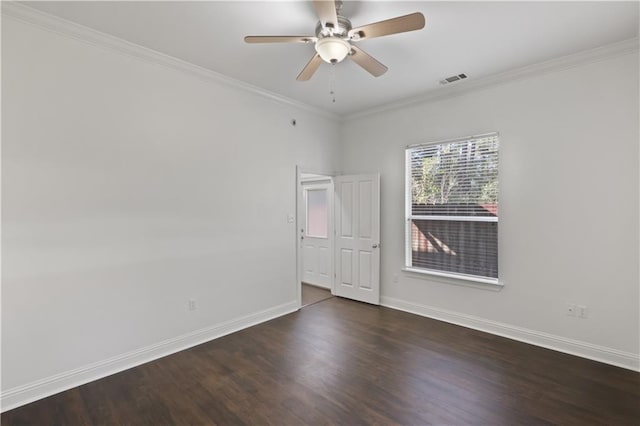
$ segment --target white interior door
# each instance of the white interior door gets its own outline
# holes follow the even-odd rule
[[[333,185],[329,182],[326,183],[303,183],[304,222],[302,230],[302,253],[303,267],[302,282],[330,289],[332,285],[333,270],[332,266],[333,256],[332,204],[333,192]]]
[[[336,295],[373,304],[379,304],[380,298],[380,290],[379,275],[380,265],[379,217],[380,205],[379,174],[340,176],[334,178],[335,192],[335,225],[336,229],[335,250],[335,266],[336,274],[335,291]]]

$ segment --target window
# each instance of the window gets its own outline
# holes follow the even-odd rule
[[[436,143],[411,146],[406,149],[406,270],[496,284],[498,283],[498,134],[483,135]]]
[[[328,211],[327,188],[317,189],[306,189],[307,230],[306,234],[310,237],[321,238],[328,238]]]

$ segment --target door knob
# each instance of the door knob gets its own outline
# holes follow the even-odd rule
[[[372,247],[374,249],[379,248],[379,244],[377,243],[375,244],[373,244]]]

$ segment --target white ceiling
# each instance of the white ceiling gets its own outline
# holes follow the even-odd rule
[[[341,14],[349,18],[354,27],[418,11],[426,16],[426,28],[418,31],[362,41],[357,45],[389,67],[389,72],[376,79],[348,59],[334,67],[324,63],[309,82],[297,82],[295,78],[314,53],[313,45],[297,44],[245,44],[244,35],[313,35],[317,20],[312,3],[307,1],[119,2],[56,2],[26,2],[32,7],[198,65],[304,103],[337,113],[354,113],[390,102],[440,89],[439,80],[455,74],[466,73],[470,79],[454,84],[462,86],[465,82],[638,36],[639,2],[424,2],[390,1],[345,2]],[[333,67],[336,102],[332,103],[329,93]]]

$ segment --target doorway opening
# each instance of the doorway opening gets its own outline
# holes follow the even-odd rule
[[[299,258],[298,265],[298,281],[300,288],[300,306],[306,306],[332,297],[333,279],[334,275],[333,266],[334,235],[333,226],[333,178],[330,174],[311,173],[299,171],[298,176],[298,236],[299,240],[298,249]]]
[[[309,306],[314,304],[334,297],[329,289],[327,289],[311,285],[301,281],[301,294],[302,296],[301,307]]]
[[[302,288],[304,283],[330,291],[331,295],[351,299],[376,305],[380,302],[380,173],[346,175],[322,173],[312,173],[297,167],[296,260],[296,281],[298,296],[298,306],[302,306]]]

